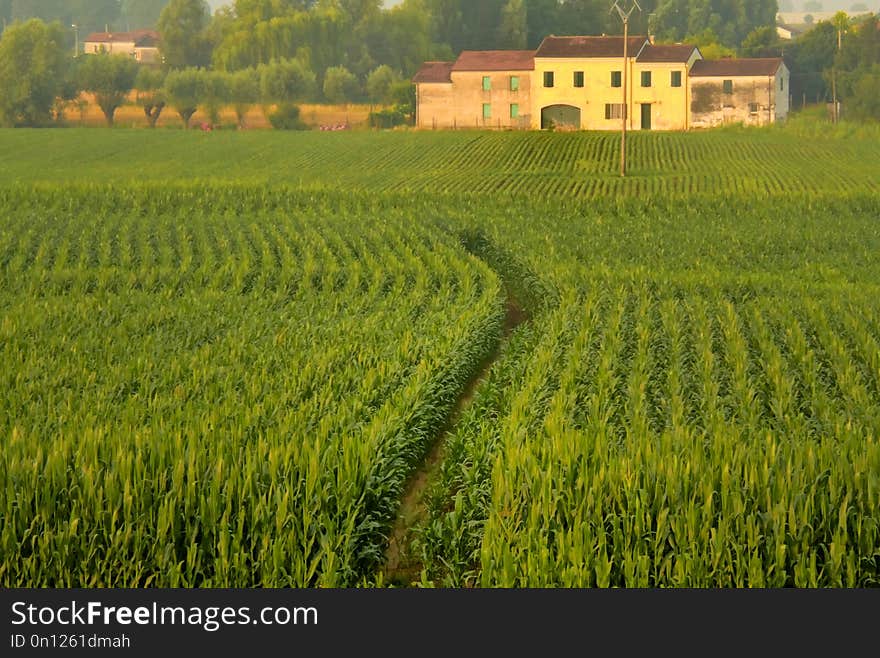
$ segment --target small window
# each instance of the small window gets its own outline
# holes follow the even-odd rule
[[[510,91],[514,91],[514,92],[519,90],[520,80],[518,76],[510,76]]]
[[[784,78],[780,76],[779,85],[779,87],[780,91],[784,91]]]
[[[605,119],[608,120],[619,119],[623,119],[625,114],[625,108],[624,104],[620,103],[616,103],[612,104],[605,104]]]
[[[652,87],[652,71],[643,71],[641,74],[641,87]]]
[[[491,77],[489,76],[483,76],[482,81],[482,87],[483,91],[490,91],[491,89]]]
[[[671,71],[671,87],[676,88],[680,88],[682,85],[682,71]]]
[[[549,72],[544,72],[543,80],[545,88],[553,88],[555,84],[555,79],[554,72],[547,71]]]
[[[618,88],[622,87],[622,71],[611,71],[611,87]]]
[[[510,105],[510,117],[511,119],[515,119],[519,118],[519,104],[514,103]]]
[[[733,94],[733,80],[723,80],[723,93],[729,95]]]
[[[749,112],[752,114],[757,114],[759,111],[760,107],[758,103],[752,102],[753,103],[749,103]]]
[[[491,117],[491,104],[487,103],[482,104],[482,109],[483,119],[490,119]]]
[[[584,88],[584,71],[575,71],[573,78],[573,86],[576,88]]]

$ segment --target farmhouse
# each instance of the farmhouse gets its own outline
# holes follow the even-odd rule
[[[92,33],[84,40],[84,54],[106,53],[113,54],[124,54],[132,57],[141,63],[148,64],[160,63],[159,46],[160,34],[152,30],[138,30],[131,32],[120,32],[116,33],[104,32]]]
[[[788,112],[788,71],[781,59],[705,61],[697,47],[683,44],[657,45],[646,37],[631,37],[627,40],[625,65],[623,37],[549,37],[534,51],[464,51],[455,62],[426,62],[413,79],[417,95],[416,126],[427,129],[469,128],[618,130],[625,115],[631,130],[679,130],[737,122],[758,125],[785,119]]]

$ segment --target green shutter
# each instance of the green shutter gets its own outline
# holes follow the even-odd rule
[[[682,75],[681,71],[673,71],[671,74],[671,87],[682,87]]]
[[[723,80],[723,93],[729,95],[733,93],[733,80]]]
[[[520,80],[518,76],[511,76],[510,79],[510,90],[513,91],[517,91],[519,90],[519,86]]]
[[[554,87],[555,80],[554,72],[549,71],[544,73],[544,88],[550,88]]]
[[[491,80],[490,76],[483,76],[482,81],[483,92],[484,91],[490,91],[491,89]]]
[[[482,104],[483,114],[483,119],[490,119],[491,117],[491,104],[487,103]]]
[[[519,104],[515,103],[510,105],[510,118],[513,119],[517,119],[519,116]]]
[[[617,88],[622,87],[622,71],[611,71],[611,86]]]
[[[652,87],[652,73],[649,71],[643,71],[641,74],[641,87]]]

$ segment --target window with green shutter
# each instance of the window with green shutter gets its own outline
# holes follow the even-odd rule
[[[511,119],[515,119],[519,118],[519,104],[515,103],[510,105],[510,117]]]
[[[643,71],[641,74],[641,87],[652,87],[652,71]]]
[[[733,94],[733,80],[723,80],[723,93],[727,95]]]
[[[576,88],[584,88],[584,71],[575,71],[573,78],[573,86]]]
[[[550,71],[544,72],[543,79],[545,88],[551,88],[555,86],[555,77],[554,72]]]
[[[482,104],[483,119],[490,119],[491,117],[491,104],[487,103]]]
[[[510,76],[510,91],[519,91],[520,80],[518,76]]]
[[[483,76],[482,81],[482,85],[483,91],[490,91],[491,89],[491,80],[490,76]]]
[[[682,86],[682,71],[671,71],[671,87],[678,88]]]
[[[611,87],[618,88],[622,87],[622,71],[611,71]]]

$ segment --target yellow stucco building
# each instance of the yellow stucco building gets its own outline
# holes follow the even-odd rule
[[[472,128],[618,130],[625,115],[630,130],[680,130],[735,121],[758,124],[785,119],[788,112],[788,71],[782,60],[725,60],[721,62],[706,62],[697,47],[683,44],[656,45],[646,37],[631,37],[627,40],[625,64],[623,37],[552,37],[547,37],[536,51],[464,51],[455,62],[427,62],[413,79],[417,92],[416,126],[423,129]],[[754,90],[748,94],[709,94],[707,85]],[[760,97],[759,114],[755,115],[757,88],[773,91]],[[706,100],[710,95],[724,97],[717,107]],[[742,103],[743,109],[730,106],[734,102]]]

